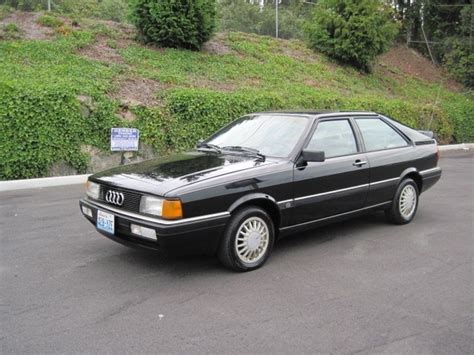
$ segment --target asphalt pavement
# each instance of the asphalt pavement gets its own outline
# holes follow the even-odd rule
[[[284,239],[277,244],[266,266],[253,272],[241,274],[227,271],[212,257],[172,257],[124,247],[100,236],[79,212],[78,199],[83,193],[82,185],[4,192],[0,193],[0,353],[269,353],[317,353],[466,354],[474,352],[473,227],[473,195],[474,173],[473,154],[453,154],[442,159],[443,177],[437,185],[421,196],[421,203],[415,220],[407,226],[388,225],[380,212]]]

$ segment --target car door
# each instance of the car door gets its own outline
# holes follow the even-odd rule
[[[315,151],[324,151],[326,158],[324,162],[304,162],[301,157],[295,164],[294,171],[294,200],[292,220],[294,224],[299,224],[362,208],[364,205],[368,190],[369,176],[369,165],[355,133],[354,124],[350,118],[338,118],[322,119],[316,122],[315,128],[303,149]]]
[[[378,116],[360,116],[354,118],[362,140],[371,169],[370,176],[370,185],[366,205],[370,206],[386,202],[392,200],[396,190],[400,177],[405,170],[413,166],[413,160],[417,158],[414,154],[415,148],[408,138],[401,132],[387,121]]]

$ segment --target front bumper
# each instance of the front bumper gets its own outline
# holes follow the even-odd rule
[[[82,206],[89,208],[92,212],[92,217],[82,214],[96,227],[98,209],[113,215],[114,215],[115,225],[115,234],[110,234],[96,228],[97,231],[110,239],[122,244],[132,247],[141,247],[156,250],[166,250],[172,252],[189,254],[190,253],[196,253],[215,254],[220,240],[230,216],[229,212],[225,212],[192,218],[186,218],[174,221],[162,220],[158,218],[153,218],[122,210],[85,198],[79,201],[80,208],[82,213]],[[132,233],[131,228],[131,223],[144,227],[152,229],[156,232],[157,240],[148,239]]]

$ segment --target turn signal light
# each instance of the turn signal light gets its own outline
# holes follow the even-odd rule
[[[163,201],[162,210],[162,218],[169,219],[178,219],[183,217],[181,201],[177,200],[165,200]]]

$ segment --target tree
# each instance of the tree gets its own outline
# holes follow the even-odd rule
[[[435,61],[444,65],[452,75],[469,88],[474,87],[474,53],[472,40],[474,25],[474,6],[470,0],[396,0],[394,5],[403,24],[403,31],[407,36],[407,43],[427,56],[431,53]]]
[[[251,0],[221,0],[219,3],[219,20],[220,30],[227,31],[236,31],[260,34],[261,35],[276,36],[276,30],[275,1]],[[303,28],[305,22],[311,14],[312,5],[309,5],[301,0],[279,0],[279,37],[284,39],[295,38],[304,39],[304,33]]]
[[[204,42],[210,38],[215,28],[216,6],[215,0],[137,0],[134,6],[134,21],[137,27],[140,39],[147,43],[152,43],[163,47],[182,48],[194,50],[199,50]]]
[[[315,7],[312,19],[308,24],[306,30],[308,38],[309,46],[343,62],[347,63],[370,72],[371,64],[375,57],[385,52],[390,46],[398,31],[398,27],[393,19],[393,11],[391,7],[386,5],[381,1],[373,0],[320,0]]]

